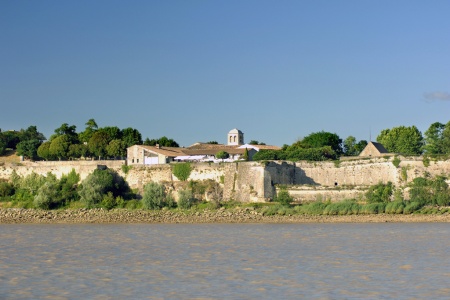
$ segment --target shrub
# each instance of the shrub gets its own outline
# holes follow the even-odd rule
[[[127,165],[123,164],[121,167],[122,171],[124,174],[128,174],[128,173],[132,168],[132,166]]]
[[[293,200],[293,198],[289,193],[286,188],[281,188],[278,192],[274,200],[274,201],[278,202],[282,205],[289,206]]]
[[[144,186],[144,192],[142,200],[142,204],[144,208],[149,209],[160,209],[164,207],[172,207],[176,204],[172,196],[166,194],[164,185],[153,182],[150,182]]]
[[[329,203],[325,203],[321,201],[315,201],[317,202],[313,202],[299,206],[298,212],[309,215],[322,215],[325,209]]]
[[[186,181],[189,177],[191,173],[192,169],[190,163],[175,163],[172,168],[172,172],[178,179],[182,181]]]
[[[381,183],[379,183],[373,186],[371,186],[365,195],[368,203],[378,203],[382,202],[387,203],[390,201],[391,196],[393,193],[393,186],[392,182],[388,182],[387,184]]]
[[[393,165],[397,168],[399,167],[401,161],[399,157],[397,156],[396,155],[392,161]]]
[[[326,215],[345,215],[358,214],[359,210],[360,209],[358,204],[352,201],[347,200],[345,201],[332,203],[325,207],[324,211],[323,209],[323,214]]]
[[[194,200],[192,195],[192,191],[188,190],[179,190],[178,193],[178,201],[177,203],[178,207],[182,208],[183,209],[189,209],[193,204]]]
[[[103,194],[103,198],[101,202],[101,206],[106,209],[109,210],[115,207],[116,205],[116,200],[114,197],[113,193],[111,191],[104,195]]]
[[[14,188],[12,184],[8,182],[4,181],[0,181],[0,197],[7,197],[13,195],[14,192]]]
[[[43,209],[50,209],[55,204],[57,204],[58,200],[58,191],[57,184],[54,182],[48,181],[43,184],[39,189],[34,199],[33,203],[35,207]]]
[[[143,205],[142,201],[139,201],[134,199],[132,200],[126,201],[125,206],[126,209],[140,209]]]

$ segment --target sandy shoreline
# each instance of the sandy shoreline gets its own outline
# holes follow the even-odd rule
[[[81,224],[85,223],[98,224],[125,223],[165,223],[169,224],[182,223],[375,223],[394,222],[398,223],[409,222],[450,222],[450,214],[441,214],[424,215],[420,214],[404,215],[381,214],[375,215],[356,215],[334,216],[284,215],[264,216],[257,211],[245,209],[213,210],[207,210],[198,212],[176,211],[161,211],[116,209],[108,211],[103,209],[56,210],[52,211],[48,211],[32,209],[21,209],[13,208],[11,209],[0,209],[0,224]]]

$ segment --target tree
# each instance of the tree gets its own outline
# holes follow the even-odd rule
[[[312,133],[304,138],[300,143],[306,148],[319,148],[329,146],[339,155],[343,153],[342,148],[342,141],[337,134],[328,132],[321,131],[321,132]]]
[[[402,126],[382,130],[380,134],[377,138],[377,142],[381,143],[385,147],[388,152],[396,153],[400,153],[406,155],[420,155],[422,152],[423,142],[423,138],[421,132],[414,126],[408,127]]]
[[[125,148],[132,147],[130,146],[136,145],[140,145],[143,143],[141,133],[136,129],[130,127],[122,130],[122,141],[124,142]]]
[[[265,143],[257,141],[258,140],[252,140],[247,144],[254,145],[267,145]]]
[[[17,145],[17,155],[22,156],[23,156],[32,160],[34,160],[37,156],[37,150],[40,145],[41,145],[41,141],[34,139],[32,140],[26,140],[22,141],[18,144]]]
[[[38,131],[36,126],[30,126],[25,130],[21,130],[20,135],[19,133],[20,138],[20,142],[21,141],[37,140],[41,143],[46,139],[44,135]]]
[[[1,132],[0,134],[0,155],[3,155],[6,149],[6,147],[7,143],[2,139]]]
[[[100,159],[106,155],[107,153],[107,149],[106,149],[109,143],[109,136],[105,131],[99,130],[93,134],[88,143],[89,151]]]
[[[107,145],[106,149],[107,153],[110,157],[115,157],[113,158],[125,156],[126,152],[125,144],[123,141],[116,139],[117,140],[113,140]]]
[[[50,154],[51,156],[56,157],[60,160],[64,158],[68,157],[70,142],[69,136],[65,135],[60,135],[52,140],[49,148]]]
[[[114,126],[110,127],[105,127],[98,129],[97,133],[98,132],[102,132],[107,134],[108,138],[108,144],[111,140],[118,139],[122,140],[122,132],[117,126]]]
[[[443,152],[446,154],[450,154],[450,121],[447,123],[446,123],[445,127],[442,132],[442,136],[443,142],[442,140],[443,148]]]
[[[191,173],[192,169],[190,163],[186,162],[187,163],[180,163],[174,164],[172,168],[172,172],[178,179],[182,181],[186,181],[189,177]]]
[[[229,156],[229,153],[225,151],[220,151],[216,153],[215,157],[218,159],[222,159],[222,162],[225,158],[226,160]]]
[[[79,143],[78,135],[76,132],[76,126],[74,125],[69,126],[67,123],[63,123],[59,128],[55,129],[55,134],[49,139],[52,140],[57,137],[59,136],[66,135],[70,144],[74,144]]]
[[[218,144],[218,142],[216,141],[210,141],[206,142],[206,144]]]
[[[362,150],[367,146],[367,141],[363,140],[356,142],[356,138],[352,136],[350,136],[345,139],[343,143],[344,153],[347,156],[355,156],[359,155]]]
[[[166,147],[179,147],[179,144],[175,141],[164,136],[158,139],[151,139],[151,140],[147,138],[146,139],[144,143],[144,145],[154,146],[158,144],[158,145]]]
[[[94,133],[95,132],[97,131],[98,127],[98,126],[94,119],[90,119],[85,123],[86,127],[85,130],[83,132],[79,133],[79,138],[80,142],[85,143],[87,143]]]
[[[53,158],[50,152],[50,147],[51,143],[52,142],[48,141],[43,143],[38,147],[37,151],[37,155],[41,158],[45,159],[46,160],[50,160]]]

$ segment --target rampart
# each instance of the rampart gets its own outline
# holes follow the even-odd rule
[[[444,161],[432,161],[424,163],[420,157],[399,157],[399,166],[394,165],[394,157],[378,158],[329,162],[291,162],[279,161],[257,162],[209,163],[191,163],[192,170],[189,180],[213,180],[222,184],[224,188],[224,199],[233,199],[245,202],[257,202],[266,201],[273,198],[279,185],[287,185],[292,196],[300,200],[314,200],[319,198],[340,200],[347,198],[356,198],[370,186],[379,183],[393,182],[397,186],[404,186],[415,178],[425,176],[450,175],[450,160]],[[121,160],[113,161],[102,161],[25,162],[19,165],[7,164],[0,166],[0,178],[9,179],[14,169],[21,177],[33,172],[44,175],[50,172],[59,177],[70,172],[73,168],[83,179],[96,169],[106,167],[112,169],[125,178],[131,188],[141,190],[145,184],[151,181],[169,184],[180,181],[172,174],[172,164],[145,166],[134,166],[125,173],[122,167],[126,162]]]

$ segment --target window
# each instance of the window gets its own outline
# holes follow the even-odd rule
[[[132,163],[134,163],[134,157],[132,160]]]

